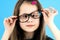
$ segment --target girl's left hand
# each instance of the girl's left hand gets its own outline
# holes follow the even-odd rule
[[[53,9],[55,8],[49,7],[51,8],[42,9],[42,13],[44,18],[45,23],[49,25],[52,23],[53,23],[55,15],[57,15],[57,10]]]
[[[54,36],[56,40],[60,40],[60,30],[58,29],[54,23],[54,18],[56,14],[57,16],[58,11],[57,13],[57,9],[56,11],[55,9],[51,7],[51,8],[42,9],[42,13],[44,18],[45,23],[47,24],[54,35]]]

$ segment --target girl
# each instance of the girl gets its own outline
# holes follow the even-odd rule
[[[52,11],[48,9],[43,9],[41,5],[38,1],[39,0],[19,0],[16,5],[15,7],[13,16],[9,17],[10,18],[5,18],[4,22],[5,30],[4,34],[2,38],[2,40],[54,40],[52,38],[48,37],[45,33],[45,27],[44,27],[46,22],[47,26],[48,25],[54,35],[56,39],[56,40],[60,40],[59,35],[59,31],[54,24],[53,19],[56,14],[57,11],[55,9],[51,8],[49,8],[53,10]],[[53,30],[54,28],[55,30],[56,31]],[[56,32],[56,33],[55,34],[55,32]]]

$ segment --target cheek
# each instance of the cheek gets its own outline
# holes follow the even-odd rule
[[[39,26],[39,19],[38,19],[34,21],[35,25],[34,29],[35,28],[36,30]]]
[[[30,28],[25,26],[27,25],[25,24],[29,24],[27,23],[20,23],[20,25],[21,29],[27,32],[32,32],[36,30],[39,26],[39,19],[35,19],[32,23],[36,25]]]
[[[26,27],[26,23],[20,23],[20,28],[25,31],[27,31],[29,28]]]
[[[20,23],[20,27],[23,28],[25,28],[25,24],[24,23]]]
[[[36,19],[35,21],[35,25],[38,26],[39,26],[39,19]]]

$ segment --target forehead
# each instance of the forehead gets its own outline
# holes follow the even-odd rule
[[[25,13],[30,13],[35,11],[38,10],[38,9],[36,5],[33,5],[29,3],[23,2],[23,3],[20,8],[20,14],[18,15],[21,15]]]

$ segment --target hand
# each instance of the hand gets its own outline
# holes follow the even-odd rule
[[[42,9],[42,13],[44,18],[45,23],[47,24],[54,36],[56,40],[60,40],[60,31],[56,26],[53,21],[54,21],[55,14],[56,16],[58,12],[57,13],[57,9],[56,11],[55,9],[51,7],[52,8],[47,9],[49,8],[45,9]]]
[[[49,24],[53,23],[55,15],[57,15],[57,10],[53,9],[55,8],[49,7],[51,8],[42,9],[42,13],[44,18],[45,23],[49,25]]]
[[[4,21],[5,31],[9,31],[7,32],[11,34],[14,28],[16,20],[17,20],[17,16],[12,16],[8,18],[5,18]]]

